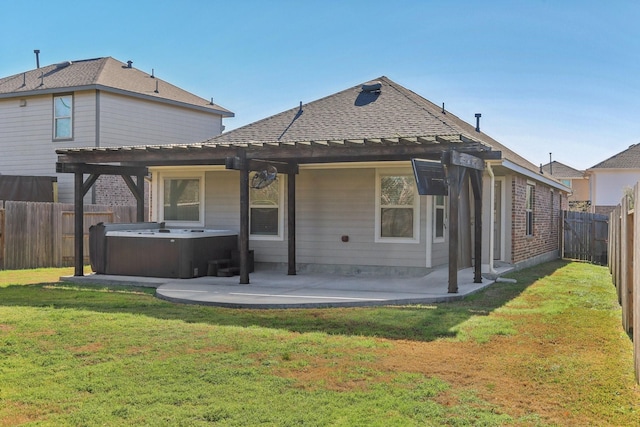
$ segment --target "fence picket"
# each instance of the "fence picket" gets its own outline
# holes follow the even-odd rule
[[[65,249],[64,245],[65,237],[64,226],[69,220],[73,231],[73,204],[34,202],[6,201],[4,209],[0,209],[0,269],[19,269],[51,267],[73,266],[73,253],[65,258]],[[99,222],[135,222],[136,212],[136,206],[109,206],[85,205],[84,228],[87,237],[89,226]],[[89,244],[85,240],[85,250],[88,251]],[[85,259],[88,263],[88,252],[85,252]],[[64,216],[70,212],[70,218]]]
[[[610,213],[610,229],[609,233],[610,239],[610,259],[609,268],[611,272],[613,284],[616,286],[621,307],[623,328],[632,337],[634,352],[634,365],[636,382],[640,383],[640,268],[634,268],[640,261],[640,215],[635,215],[635,203],[640,200],[640,183],[636,183],[632,196],[625,195],[618,206]]]
[[[603,265],[607,264],[608,242],[608,217],[604,215],[599,215],[591,213],[568,211],[563,211],[563,221],[564,225],[563,230],[563,258],[591,262]]]

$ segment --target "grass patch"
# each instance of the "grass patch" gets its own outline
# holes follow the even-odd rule
[[[72,274],[71,268],[0,272],[0,425],[30,424],[39,425],[329,425],[334,426],[451,425],[638,425],[640,394],[634,382],[631,343],[620,327],[620,313],[614,288],[606,269],[585,264],[553,262],[514,274],[519,283],[498,283],[463,301],[435,305],[294,310],[240,310],[168,303],[154,298],[152,288],[71,285],[57,282],[59,276]]]

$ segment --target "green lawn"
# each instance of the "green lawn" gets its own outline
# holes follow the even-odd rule
[[[553,262],[514,274],[518,284],[498,283],[462,302],[418,306],[324,309],[244,310],[171,304],[154,298],[152,288],[81,286],[57,283],[57,277],[72,273],[71,268],[0,272],[0,425],[208,425],[231,426],[262,425],[358,426],[469,425],[640,425],[640,390],[634,381],[631,341],[622,330],[616,293],[606,269],[586,264]]]

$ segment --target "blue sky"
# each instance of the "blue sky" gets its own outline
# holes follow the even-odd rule
[[[228,130],[384,75],[473,124],[475,113],[482,113],[482,130],[536,164],[556,160],[579,169],[586,169],[640,141],[640,2],[633,0],[589,1],[566,0],[490,1],[378,1],[198,0],[28,1],[5,2],[0,30],[0,77],[35,68],[34,49],[40,49],[41,66],[68,60],[110,56],[144,70],[200,96],[232,110],[237,116],[224,122]]]

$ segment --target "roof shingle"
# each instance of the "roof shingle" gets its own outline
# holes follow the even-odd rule
[[[590,169],[602,168],[619,169],[640,169],[640,143],[631,146],[627,149],[591,167]]]
[[[359,85],[224,133],[205,142],[217,144],[260,142],[288,142],[380,138],[393,138],[409,136],[461,135],[473,140],[478,140],[494,149],[503,153],[503,157],[538,174],[539,168],[492,138],[482,132],[477,132],[474,127],[433,103],[387,78],[383,76],[373,81]],[[380,84],[380,92],[366,92],[362,86],[372,86],[375,82]]]
[[[557,161],[554,161],[543,166],[542,165],[542,169],[545,174],[549,174],[558,179],[565,178],[583,178],[584,172],[573,168]]]

